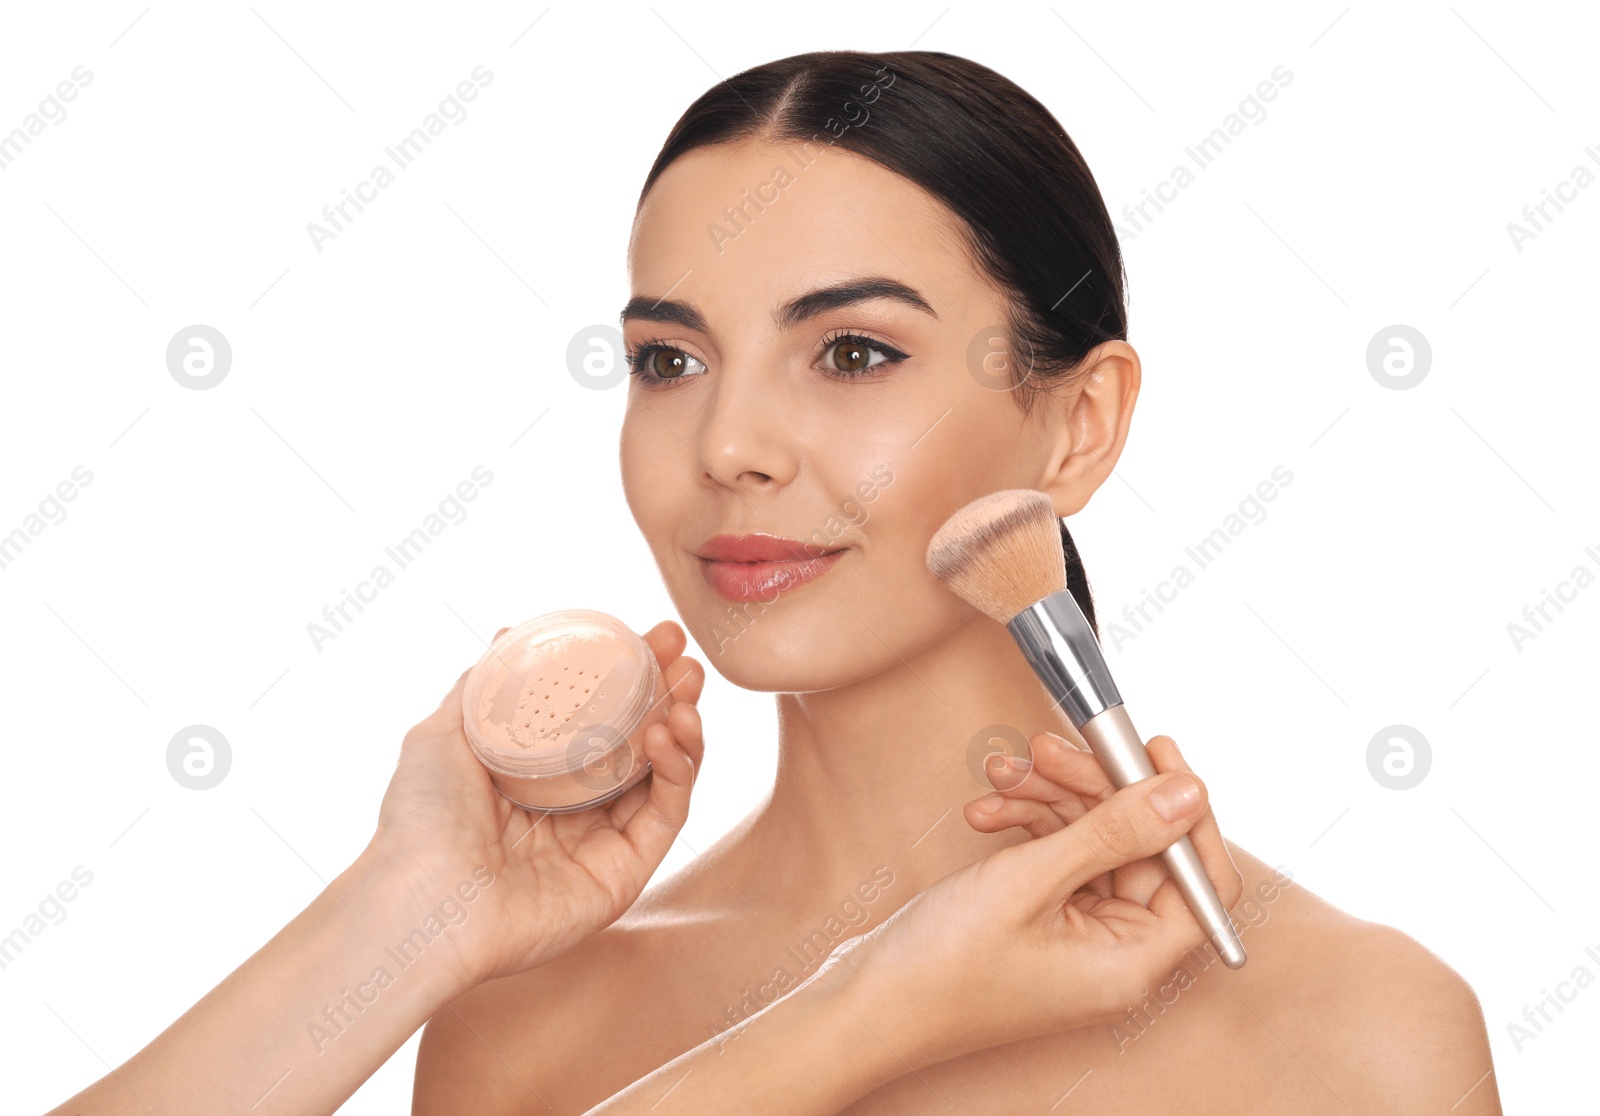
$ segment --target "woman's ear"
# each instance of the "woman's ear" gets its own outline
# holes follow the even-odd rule
[[[1049,411],[1044,416],[1051,426],[1052,453],[1036,488],[1052,497],[1058,517],[1066,517],[1079,512],[1111,473],[1124,446],[1141,380],[1141,364],[1137,352],[1125,341],[1111,339],[1091,351],[1074,374],[1074,386],[1048,393],[1039,403]]]

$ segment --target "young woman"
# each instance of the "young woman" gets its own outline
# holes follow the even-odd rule
[[[680,615],[712,667],[741,687],[776,692],[780,731],[778,777],[762,805],[689,866],[645,894],[620,920],[544,966],[478,986],[431,1019],[420,1047],[414,1113],[581,1113],[646,1075],[666,1089],[662,1067],[814,976],[833,941],[871,928],[920,891],[996,850],[1062,829],[1111,790],[1002,627],[969,607],[924,570],[928,538],[960,505],[999,488],[1046,492],[1063,518],[1083,508],[1120,457],[1140,384],[1140,358],[1127,341],[1120,253],[1102,198],[1076,147],[1044,106],[992,70],[950,54],[821,52],[765,64],[712,86],[678,121],[646,178],[629,246],[632,295],[622,317],[633,376],[620,440],[624,490]],[[843,1109],[851,1113],[1075,1111],[1498,1113],[1482,1010],[1464,980],[1406,934],[1341,913],[1230,842],[1249,904],[1246,967],[1227,971],[1209,951],[1191,954],[1116,1019],[1018,1039],[904,1069]],[[986,769],[1008,793],[971,805],[970,743],[996,724],[1029,736],[1033,759]],[[1157,860],[1116,873],[1128,896],[1148,899],[1165,875]],[[1063,527],[1067,583],[1092,621],[1087,576]],[[943,964],[984,973],[987,956],[947,954]]]
[[[921,555],[933,531],[962,503],[998,488],[1035,487],[1066,516],[1083,506],[1119,456],[1139,384],[1139,358],[1124,340],[1119,259],[1104,208],[1076,151],[1044,109],[988,70],[946,54],[804,55],[750,71],[713,90],[686,114],[649,176],[635,229],[627,326],[635,377],[622,437],[626,493],[681,614],[718,669],[737,684],[779,693],[779,778],[762,806],[685,870],[640,896],[683,823],[704,747],[696,704],[705,673],[671,622],[645,633],[674,696],[666,725],[648,733],[651,777],[603,808],[537,819],[496,794],[461,731],[461,680],[407,736],[370,845],[309,907],[144,1049],[54,1111],[62,1113],[332,1112],[424,1022],[414,1112],[654,1114],[1087,1111],[1499,1113],[1483,1022],[1470,988],[1405,935],[1340,914],[1221,837],[1201,783],[1166,736],[1148,742],[1158,775],[1117,791],[1044,695],[1007,635],[924,573]],[[1248,931],[1249,964],[1223,969],[1156,855],[1187,831],[1223,901]],[[1033,761],[986,767],[996,791],[978,796],[967,757],[1007,726],[1027,726]],[[1063,530],[1067,581],[1092,619],[1086,577]],[[432,942],[392,973],[394,942]]]

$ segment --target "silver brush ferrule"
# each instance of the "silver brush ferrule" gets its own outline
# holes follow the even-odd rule
[[[1006,625],[1042,683],[1057,700],[1076,728],[1107,709],[1123,702],[1112,678],[1095,635],[1070,591],[1065,589],[1046,596],[1011,619]]]

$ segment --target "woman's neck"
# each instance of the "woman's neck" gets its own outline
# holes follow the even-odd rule
[[[882,865],[894,873],[901,902],[963,865],[1027,837],[1019,830],[983,835],[966,823],[963,805],[992,789],[982,769],[986,752],[1026,753],[1026,739],[1039,730],[1069,733],[1069,722],[1040,684],[1005,628],[986,617],[976,616],[922,652],[856,684],[824,691],[778,695],[779,761],[773,790],[748,830],[768,877],[784,887],[844,894]]]

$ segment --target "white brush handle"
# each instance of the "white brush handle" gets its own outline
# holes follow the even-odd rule
[[[1246,962],[1246,953],[1238,932],[1215,890],[1190,837],[1186,834],[1161,854],[1162,861],[1198,921],[1226,966],[1236,970]],[[1105,709],[1079,726],[1079,730],[1114,786],[1120,788],[1157,774],[1152,762],[1123,705],[1117,704]]]

